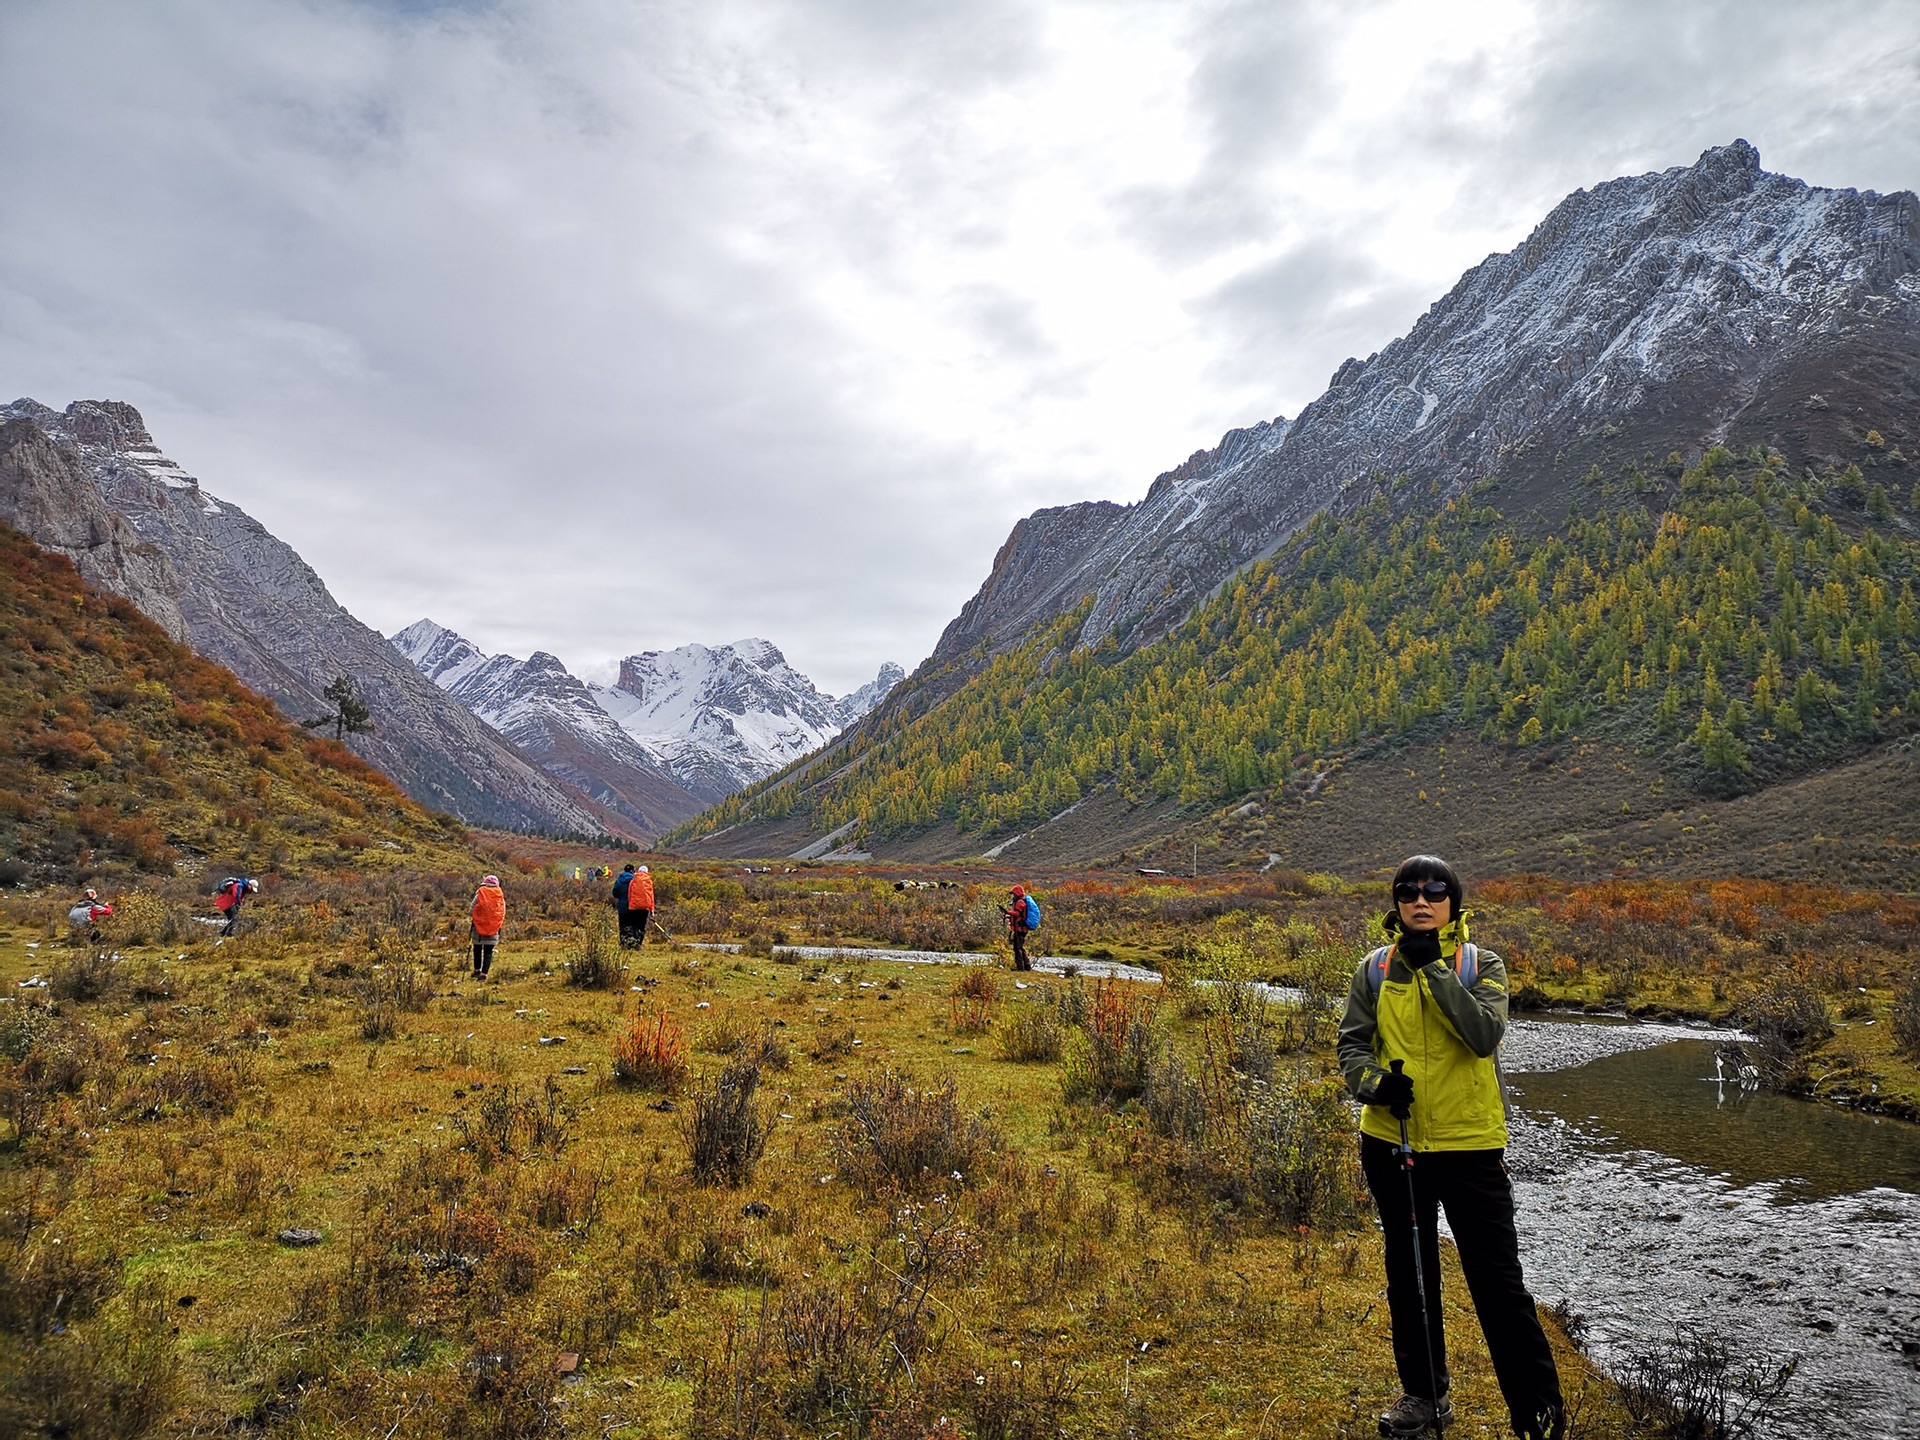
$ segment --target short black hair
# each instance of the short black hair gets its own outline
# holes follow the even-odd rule
[[[1451,865],[1439,857],[1428,854],[1417,854],[1408,857],[1401,862],[1392,879],[1390,887],[1390,905],[1382,924],[1390,936],[1398,936],[1403,928],[1399,917],[1397,904],[1391,902],[1392,892],[1403,883],[1439,879],[1447,884],[1453,903],[1451,916],[1457,920],[1463,912],[1465,901],[1464,887],[1457,873]]]

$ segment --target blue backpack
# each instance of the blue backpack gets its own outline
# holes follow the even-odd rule
[[[1033,896],[1029,895],[1024,898],[1025,911],[1024,921],[1027,931],[1033,931],[1040,927],[1041,919],[1041,910]]]

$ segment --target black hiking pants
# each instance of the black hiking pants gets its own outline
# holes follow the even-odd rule
[[[1013,969],[1017,971],[1030,971],[1032,967],[1025,946],[1027,931],[1023,929],[1011,929],[1010,936],[1013,953]]]
[[[647,909],[634,909],[619,911],[619,943],[622,948],[643,948],[652,911]]]
[[[1533,1299],[1525,1285],[1519,1257],[1513,1195],[1500,1150],[1416,1152],[1413,1166],[1435,1373],[1443,1396],[1449,1384],[1440,1294],[1439,1208],[1444,1205],[1462,1268],[1504,1400],[1516,1425],[1562,1401],[1557,1369]],[[1433,1400],[1415,1269],[1407,1177],[1397,1147],[1369,1135],[1361,1136],[1361,1163],[1382,1223],[1393,1343],[1400,1384],[1407,1393]]]

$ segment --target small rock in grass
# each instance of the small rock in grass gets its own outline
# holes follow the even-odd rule
[[[321,1244],[324,1238],[321,1232],[317,1230],[301,1228],[288,1228],[278,1232],[276,1239],[280,1244],[291,1247],[305,1247]]]

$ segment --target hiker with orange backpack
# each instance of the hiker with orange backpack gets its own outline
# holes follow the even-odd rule
[[[1390,943],[1371,952],[1354,973],[1338,1035],[1338,1056],[1349,1090],[1362,1104],[1360,1158],[1383,1228],[1393,1349],[1403,1395],[1379,1417],[1379,1434],[1392,1440],[1439,1433],[1452,1419],[1440,1293],[1439,1210],[1443,1205],[1514,1433],[1526,1440],[1563,1440],[1566,1419],[1556,1364],[1520,1265],[1513,1193],[1503,1158],[1507,1137],[1503,1089],[1494,1055],[1508,1024],[1507,976],[1501,957],[1469,941],[1462,883],[1451,865],[1432,855],[1415,855],[1402,862],[1392,882],[1393,907],[1382,919]]]
[[[643,948],[647,930],[655,908],[655,896],[653,880],[646,866],[628,863],[612,887],[612,896],[618,924],[619,943],[622,948]]]
[[[505,900],[497,876],[487,874],[478,887],[470,909],[472,945],[472,975],[474,979],[484,979],[489,975],[495,948],[503,929],[506,910]]]

